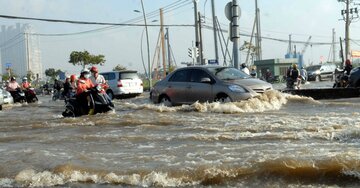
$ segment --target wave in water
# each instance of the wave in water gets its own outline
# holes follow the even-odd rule
[[[290,185],[294,184],[299,185],[333,185],[342,186],[351,185],[360,186],[360,161],[357,159],[348,159],[348,156],[336,156],[335,158],[318,161],[301,161],[293,159],[279,159],[257,163],[249,167],[244,167],[232,165],[226,166],[202,166],[194,168],[172,169],[167,169],[154,171],[146,170],[135,170],[124,172],[109,172],[105,170],[98,170],[82,168],[68,164],[59,166],[50,171],[37,172],[32,169],[24,170],[17,174],[14,179],[6,178],[0,179],[0,186],[27,186],[34,187],[64,185],[74,183],[110,184],[149,187],[153,186],[158,187],[177,187],[205,185],[240,185],[251,186],[268,184],[269,185]]]
[[[154,110],[160,112],[175,112],[179,111],[186,112],[191,111],[204,112],[227,113],[232,113],[261,112],[274,110],[278,110],[284,105],[290,102],[297,103],[321,104],[313,99],[308,97],[304,97],[282,93],[276,90],[272,90],[264,93],[258,97],[252,98],[248,100],[236,102],[226,103],[212,102],[214,103],[201,103],[197,102],[191,105],[184,105],[176,107],[167,107],[162,105],[146,104],[125,103],[121,104],[128,108],[137,110],[142,109]]]

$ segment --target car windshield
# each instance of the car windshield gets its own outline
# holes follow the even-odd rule
[[[250,78],[250,76],[243,72],[237,69],[229,67],[216,67],[214,68],[208,68],[208,70],[214,74],[218,79],[224,80],[228,80],[245,79]]]
[[[317,65],[319,66],[311,66],[306,68],[307,71],[315,71],[320,69],[321,65]]]
[[[130,73],[121,73],[120,76],[121,78],[119,79],[137,79],[140,77],[136,74],[138,73],[132,72],[128,72]]]

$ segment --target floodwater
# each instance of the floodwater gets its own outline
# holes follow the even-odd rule
[[[149,102],[147,94],[133,99],[115,100],[116,112],[76,118],[62,118],[60,114],[64,109],[63,101],[50,102],[50,97],[42,96],[38,104],[30,104],[6,106],[0,113],[0,187],[38,187],[45,186],[78,187],[253,187],[360,187],[360,98],[316,101],[310,98],[289,95],[274,91],[270,91],[257,98],[246,101],[226,104],[210,103],[170,107],[155,105]]]

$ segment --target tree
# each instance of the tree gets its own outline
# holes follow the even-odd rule
[[[118,71],[127,70],[127,68],[119,64],[117,66],[113,68],[113,71]]]
[[[32,71],[28,71],[26,76],[29,82],[30,82],[36,79],[35,75]]]
[[[18,76],[14,73],[13,69],[9,68],[7,70],[7,74],[3,74],[2,77],[3,82],[5,80],[9,80],[11,76],[12,77],[16,77]]]
[[[89,51],[84,50],[83,52],[79,51],[75,51],[71,52],[70,57],[69,63],[71,63],[74,65],[82,65],[84,69],[86,65],[102,65],[104,64],[106,60],[104,55],[93,55],[88,52]]]
[[[52,78],[53,80],[60,74],[61,70],[60,69],[56,70],[54,68],[50,68],[45,70],[45,75]]]

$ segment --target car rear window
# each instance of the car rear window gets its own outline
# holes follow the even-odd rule
[[[124,73],[120,73],[119,75],[119,79],[139,79],[139,77],[137,73],[135,72],[128,72],[128,73],[126,72]]]
[[[107,80],[113,80],[117,77],[115,77],[115,73],[101,73],[101,75],[103,75],[106,81]]]

